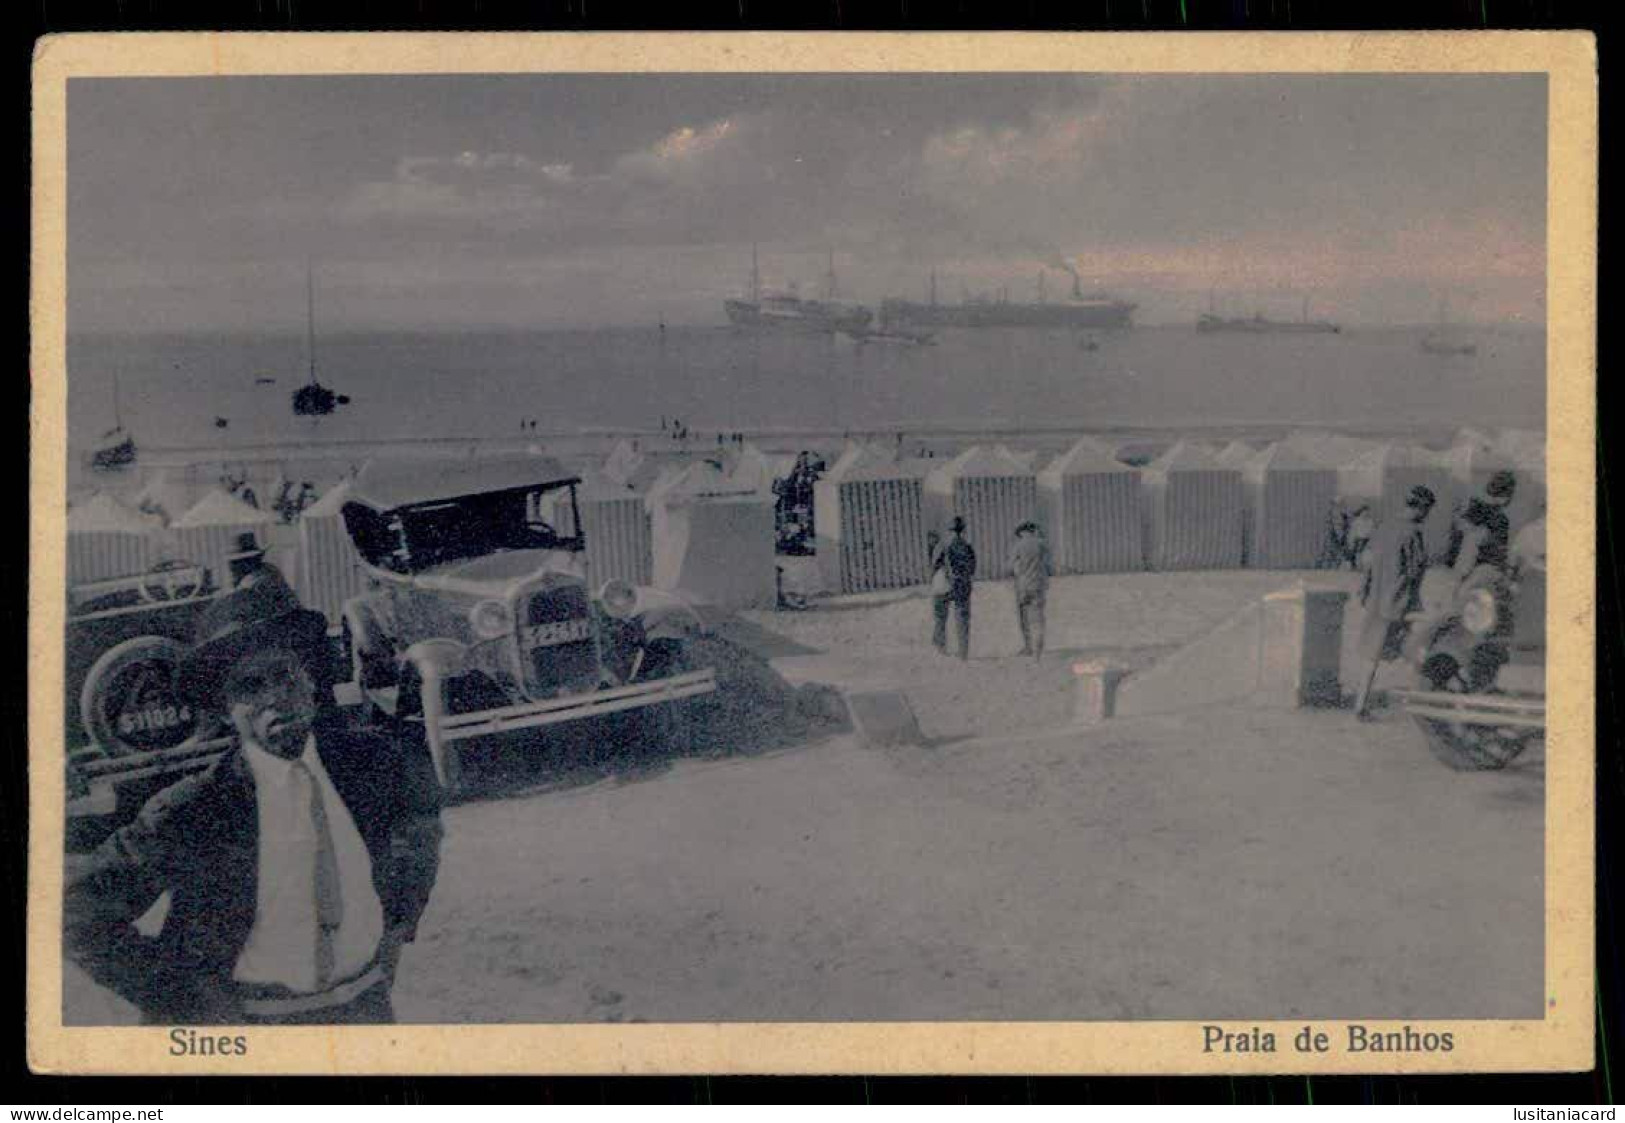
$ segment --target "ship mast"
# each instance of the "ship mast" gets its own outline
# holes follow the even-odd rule
[[[760,300],[760,286],[758,260],[758,250],[757,243],[753,242],[752,247],[751,297],[752,303]]]
[[[929,276],[929,304],[934,308],[937,304],[937,280],[936,271],[932,269]]]
[[[309,369],[309,385],[317,385],[314,322],[314,302],[313,269],[311,263],[307,258],[307,354]]]
[[[834,263],[833,249],[828,250],[828,267],[826,277],[826,299],[834,300],[836,296],[837,284]]]

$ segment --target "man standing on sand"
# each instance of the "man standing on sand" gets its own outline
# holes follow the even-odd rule
[[[1011,565],[1015,599],[1023,642],[1022,655],[1030,655],[1036,660],[1041,659],[1045,640],[1045,615],[1047,591],[1051,566],[1047,544],[1036,522],[1026,521],[1016,528],[1014,545],[1011,552]]]
[[[971,619],[970,606],[976,562],[975,551],[963,536],[966,526],[963,517],[955,516],[950,525],[951,536],[947,543],[937,546],[930,561],[933,575],[941,568],[947,575],[948,589],[946,595],[934,596],[935,622],[933,644],[939,652],[947,653],[947,618],[951,607],[956,618],[957,654],[962,661],[968,659]]]
[[[301,607],[283,582],[264,581],[220,596],[199,619],[199,641],[181,664],[177,689],[196,706],[216,710],[234,732],[235,742],[208,770],[178,782],[150,799],[133,822],[114,833],[68,878],[64,899],[64,954],[100,983],[139,1008],[145,1024],[321,1025],[393,1023],[391,991],[402,946],[413,939],[437,875],[440,843],[439,794],[426,748],[348,729],[332,702],[324,617]],[[144,938],[133,925],[167,891],[171,903],[158,936]]]
[[[1369,715],[1369,698],[1380,663],[1400,656],[1407,626],[1406,616],[1420,609],[1422,584],[1430,563],[1422,526],[1436,502],[1434,492],[1423,485],[1410,490],[1405,505],[1405,517],[1395,516],[1379,528],[1370,545],[1361,598],[1365,613],[1358,651],[1369,664],[1356,700],[1356,716],[1364,721]]]

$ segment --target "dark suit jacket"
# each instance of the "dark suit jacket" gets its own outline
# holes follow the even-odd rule
[[[64,903],[64,953],[103,985],[139,1007],[150,1024],[242,1022],[240,1003],[231,975],[255,919],[258,857],[258,818],[252,774],[240,749],[154,796],[130,824],[111,835],[67,881]],[[338,795],[348,807],[369,852],[387,929],[403,941],[412,939],[437,875],[440,843],[439,790],[424,746],[346,730],[336,714],[327,714],[316,724],[317,751]],[[167,889],[171,906],[159,936],[145,938],[132,925]]]

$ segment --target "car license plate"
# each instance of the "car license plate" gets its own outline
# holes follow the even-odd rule
[[[529,630],[529,643],[531,647],[553,646],[586,640],[590,634],[590,623],[585,617],[572,620],[558,621],[538,625]]]

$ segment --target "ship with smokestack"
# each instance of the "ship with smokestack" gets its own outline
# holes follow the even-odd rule
[[[957,304],[938,303],[935,272],[931,273],[926,303],[887,297],[880,306],[880,322],[887,327],[1007,328],[1074,329],[1087,330],[1130,329],[1137,304],[1108,295],[1085,296],[1077,270],[1066,265],[1072,284],[1071,299],[1063,301],[1049,301],[1045,291],[1045,274],[1039,273],[1036,302],[1011,301],[1007,289],[996,297],[967,295]]]
[[[753,244],[750,289],[747,297],[725,300],[724,309],[731,323],[738,329],[795,334],[832,334],[840,332],[855,336],[866,334],[873,320],[873,313],[863,305],[836,300],[836,281],[833,252],[831,252],[825,285],[825,299],[807,299],[800,297],[793,284],[787,292],[765,291],[761,285],[756,248]]]

